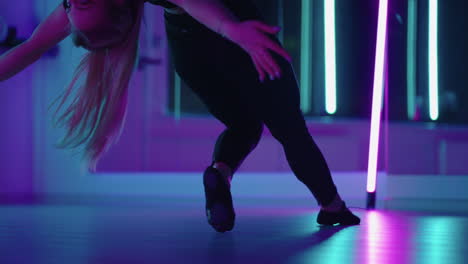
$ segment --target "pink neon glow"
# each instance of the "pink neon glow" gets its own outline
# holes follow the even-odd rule
[[[367,192],[375,192],[376,188],[377,166],[379,143],[380,128],[383,96],[384,84],[385,48],[386,50],[387,20],[388,0],[381,0],[379,4],[378,24],[377,35],[377,40],[374,75],[372,108],[369,153],[368,167]]]

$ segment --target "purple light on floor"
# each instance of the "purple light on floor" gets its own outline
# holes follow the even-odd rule
[[[376,189],[377,166],[379,143],[380,126],[383,101],[385,60],[386,40],[387,30],[388,0],[380,0],[379,6],[377,38],[375,62],[372,105],[371,122],[368,167],[367,190],[368,193],[374,193]]]
[[[366,235],[366,239],[363,239],[358,247],[367,253],[361,257],[363,258],[354,263],[379,264],[414,263],[414,244],[414,230],[408,227],[409,222],[405,218],[398,214],[391,213],[380,211],[369,211],[364,215],[363,220],[366,224],[362,226],[363,231]],[[383,249],[382,245],[398,245],[400,249],[396,255],[392,250]]]

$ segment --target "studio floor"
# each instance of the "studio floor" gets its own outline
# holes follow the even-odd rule
[[[306,206],[289,201],[243,199],[236,201],[237,221],[233,231],[222,234],[214,232],[206,222],[203,209],[204,201],[199,198],[162,198],[147,202],[124,202],[66,203],[58,202],[30,205],[0,205],[0,264],[7,264],[75,264],[201,263],[356,263],[400,264],[405,263],[468,263],[468,216],[458,215],[434,215],[427,213],[403,212],[379,210],[372,211],[356,208],[352,209],[362,218],[361,226],[341,227],[320,227],[315,222],[318,211],[314,205]]]

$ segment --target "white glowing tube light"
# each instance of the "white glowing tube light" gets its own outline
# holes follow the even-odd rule
[[[336,79],[336,51],[335,28],[335,0],[324,0],[324,23],[325,45],[325,90],[325,100],[326,112],[329,114],[335,114],[337,110],[337,102]]]
[[[368,167],[367,192],[371,193],[375,192],[376,188],[377,167],[379,144],[380,127],[384,87],[385,58],[387,27],[388,4],[388,0],[380,0],[379,7],[378,21],[376,50],[374,74],[372,107],[371,122],[370,138]]]
[[[429,69],[429,112],[431,120],[435,121],[439,118],[439,114],[438,81],[438,39],[437,41],[438,33],[438,0],[429,0],[429,49],[428,47]]]

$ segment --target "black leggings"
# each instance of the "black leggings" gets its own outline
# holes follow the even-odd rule
[[[248,54],[235,44],[206,28],[188,15],[174,15],[166,13],[166,28],[171,56],[176,71],[184,81],[199,97],[208,108],[211,113],[227,127],[217,140],[213,157],[213,161],[226,163],[234,171],[238,168],[246,157],[256,146],[260,139],[264,123],[271,133],[283,146],[287,160],[292,170],[299,180],[307,186],[321,205],[327,205],[333,200],[337,192],[325,159],[309,133],[300,106],[299,90],[293,70],[289,62],[277,55],[272,54],[282,69],[282,78],[272,81],[266,80],[262,84],[258,79],[258,74]]]

